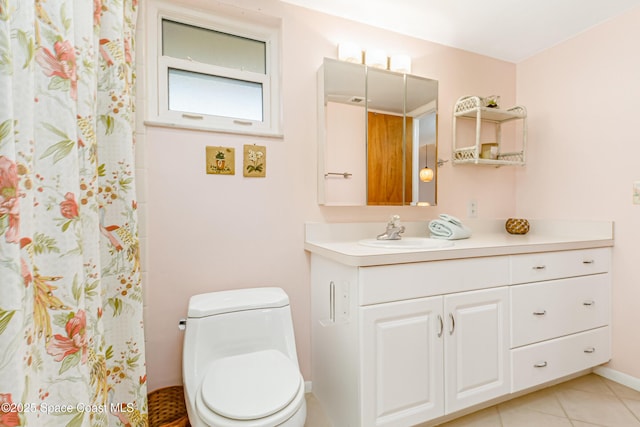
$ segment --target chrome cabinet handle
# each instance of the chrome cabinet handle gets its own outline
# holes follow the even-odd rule
[[[597,350],[593,347],[589,347],[585,349],[584,348],[584,353],[586,353],[590,354],[595,352]]]
[[[545,360],[544,362],[541,362],[534,364],[535,369],[536,368],[543,368],[547,366],[547,362]]]
[[[329,302],[330,320],[331,322],[335,322],[335,284],[332,280],[330,283],[329,290]]]
[[[583,260],[583,264],[593,264],[596,262],[592,259],[588,259],[590,260]]]
[[[546,269],[546,265],[539,265],[531,267],[535,270],[542,270]]]
[[[584,306],[593,306],[595,303],[595,301],[593,300],[585,300],[583,303]]]
[[[546,310],[541,310],[543,311],[534,311],[532,314],[536,316],[542,316],[546,315]]]
[[[439,330],[438,335],[437,333],[438,338],[442,337],[444,329],[444,323],[443,319],[441,315],[438,315],[439,325]]]
[[[449,331],[450,336],[451,335],[454,333],[455,327],[455,321],[454,317],[452,313],[449,313],[449,315],[451,323],[451,327]]]

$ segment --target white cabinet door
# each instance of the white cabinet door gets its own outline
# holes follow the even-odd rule
[[[509,324],[508,291],[506,287],[448,295],[444,297],[444,313],[447,321],[445,331],[445,377],[446,413],[451,413],[469,406],[506,394],[510,391]]]
[[[361,310],[361,394],[362,398],[361,411],[361,426],[407,426],[417,424],[444,414],[443,377],[443,346],[442,297],[431,297],[383,304],[366,307]]]

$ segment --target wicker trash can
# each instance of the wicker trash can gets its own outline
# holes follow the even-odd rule
[[[149,427],[190,427],[186,409],[183,386],[171,386],[155,390],[148,394],[148,411]]]

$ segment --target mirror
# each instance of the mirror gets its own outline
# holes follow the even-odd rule
[[[438,81],[326,58],[318,73],[319,155],[318,202],[323,205],[344,206],[367,205],[401,205],[430,206],[436,204],[437,114]],[[420,170],[428,166],[434,171],[433,180],[426,182],[420,180]]]

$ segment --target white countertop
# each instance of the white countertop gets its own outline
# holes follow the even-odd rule
[[[433,249],[392,249],[363,246],[357,241],[367,238],[372,238],[384,231],[386,223],[306,223],[305,250],[350,266],[368,266],[478,257],[564,250],[572,250],[614,246],[613,221],[572,221],[530,220],[531,230],[527,235],[511,235],[504,230],[504,220],[469,220],[464,223],[473,231],[471,238],[453,241],[453,246]],[[428,237],[428,221],[422,222],[402,222],[406,229],[403,236]]]

